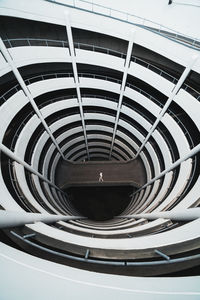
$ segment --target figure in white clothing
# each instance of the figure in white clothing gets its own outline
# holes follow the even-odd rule
[[[99,182],[103,182],[103,173],[101,171],[99,174]]]

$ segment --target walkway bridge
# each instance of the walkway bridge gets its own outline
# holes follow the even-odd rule
[[[63,161],[60,162],[57,168],[55,177],[57,181],[56,183],[60,188],[64,190],[70,187],[79,186],[122,186],[122,185],[126,186],[130,185],[134,187],[139,188],[146,182],[146,172],[141,159],[136,159],[131,161],[126,162],[112,161],[88,161],[80,163],[74,163]],[[103,182],[99,182],[99,174],[101,171],[103,174]]]

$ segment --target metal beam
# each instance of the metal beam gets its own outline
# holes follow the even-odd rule
[[[152,126],[148,134],[144,140],[142,144],[138,150],[134,159],[136,159],[149,139],[156,128],[158,124],[166,112],[168,108],[184,82],[186,79],[189,73],[197,60],[199,56],[195,54],[192,58],[192,59],[189,65],[186,67],[179,80],[173,89],[170,93],[170,94],[167,101],[162,109],[159,114],[156,120]]]
[[[135,37],[135,31],[132,31],[128,45],[127,53],[124,68],[124,70],[122,82],[120,90],[119,100],[117,110],[114,127],[113,132],[113,136],[112,138],[110,151],[109,155],[109,159],[111,159],[111,157],[115,140],[116,133],[120,115],[123,98],[125,89],[128,72],[128,71],[130,64],[131,56],[132,52],[133,44]]]
[[[56,189],[60,191],[61,191],[59,187],[58,187],[45,177],[40,173],[33,168],[27,163],[23,160],[18,157],[9,149],[6,146],[1,143],[0,144],[0,151],[1,151],[7,155],[10,158],[23,166],[29,171],[34,174],[47,183]]]
[[[175,168],[177,167],[183,162],[197,154],[199,151],[200,153],[200,144],[199,144],[196,146],[191,150],[183,157],[179,159],[175,162],[169,167],[158,175],[156,176],[140,188],[134,193],[133,193],[132,198],[133,200],[133,196],[140,191],[145,188],[149,185],[153,183],[157,180],[159,179]]]
[[[74,47],[73,38],[71,27],[69,12],[67,11],[65,11],[65,16],[66,28],[68,40],[69,47],[71,58],[72,65],[74,76],[75,85],[76,89],[78,102],[79,106],[80,114],[82,123],[83,131],[85,142],[86,149],[88,160],[90,160],[89,150],[88,145],[86,129],[84,117],[83,107],[82,103],[82,99],[80,89],[80,84],[77,67],[75,51]]]
[[[158,212],[146,213],[136,214],[126,215],[116,216],[117,219],[126,218],[131,219],[131,218],[135,219],[139,219],[144,218],[149,220],[153,220],[161,218],[164,219],[169,219],[173,221],[184,221],[182,222],[188,221],[192,221],[196,219],[200,218],[200,208],[198,207],[194,208],[192,208],[176,211],[166,211]]]
[[[42,114],[38,108],[30,91],[26,85],[20,73],[15,65],[14,61],[12,57],[7,49],[4,44],[1,38],[0,39],[0,49],[5,59],[10,66],[14,74],[24,93],[28,99],[32,106],[36,114],[40,120],[44,127],[47,132],[52,140],[63,159],[65,159],[65,158],[56,140],[53,135],[44,118]]]
[[[60,221],[65,221],[82,219],[86,219],[86,217],[78,216],[71,216],[55,215],[35,213],[30,213],[14,211],[8,211],[0,210],[0,228],[7,228],[19,226],[22,226],[26,224],[32,224],[36,222],[43,222],[48,224]],[[28,236],[24,236],[25,239]]]

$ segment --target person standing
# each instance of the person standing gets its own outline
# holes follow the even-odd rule
[[[99,174],[99,182],[103,182],[103,173],[101,171]]]

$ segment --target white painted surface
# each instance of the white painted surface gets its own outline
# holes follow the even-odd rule
[[[65,62],[69,61],[71,61],[68,48],[43,46],[24,46],[20,47],[16,47],[7,49],[15,62],[17,67],[20,67],[37,63]]]
[[[15,116],[18,111],[23,108],[24,105],[28,103],[28,99],[27,99],[22,91],[20,91],[18,92],[12,96],[0,107],[1,124],[0,137],[1,142],[2,140],[6,130],[9,125],[11,121]]]
[[[161,203],[163,198],[167,192],[172,180],[172,172],[170,172],[165,175],[164,180],[162,186],[157,195],[152,202],[152,198],[149,198],[148,200],[148,204],[147,209],[146,207],[144,211],[142,207],[136,212],[138,213],[142,211],[143,212],[148,212],[152,210],[160,203]],[[145,205],[147,204],[146,202]]]
[[[200,102],[191,95],[182,89],[181,89],[177,95],[175,96],[174,101],[183,108],[186,113],[188,114],[195,124],[200,131],[200,121],[199,114],[200,106]]]
[[[100,32],[114,36],[119,37],[123,36],[123,38],[129,40],[131,30],[135,26],[112,19],[81,11],[63,7],[58,5],[50,4],[46,2],[38,0],[28,5],[25,0],[20,0],[20,3],[16,3],[11,0],[2,0],[2,15],[8,15],[19,16],[30,19],[34,19],[40,21],[44,21],[56,24],[65,25],[64,15],[63,11],[65,10],[69,11],[71,20],[72,26],[84,28],[88,30]],[[198,9],[190,7],[184,6],[167,5],[166,0],[156,0],[148,3],[144,0],[140,1],[138,0],[134,4],[133,13],[138,10],[140,11],[140,15],[141,16],[147,15],[149,18],[153,17],[155,21],[161,22],[164,25],[194,36],[199,36],[198,30],[199,26]],[[165,56],[167,55],[171,59],[180,63],[184,61],[188,61],[192,54],[196,51],[171,41],[158,35],[136,27],[138,33],[136,37],[136,42]],[[112,6],[117,7],[121,3],[117,1],[113,1]],[[127,0],[125,1],[129,1],[128,10],[130,12],[131,1]],[[188,18],[188,8],[190,11],[190,18]],[[141,12],[140,10],[141,4],[142,3],[143,10]],[[122,5],[125,10],[124,2]],[[151,42],[153,37],[154,43]],[[107,0],[105,5],[108,5]],[[180,57],[179,53],[183,54]]]
[[[189,159],[188,160],[183,162],[180,166],[179,176],[178,177],[172,190],[168,196],[154,211],[157,211],[166,210],[168,206],[169,205],[174,204],[172,203],[176,201],[181,194],[186,186],[190,176],[191,175],[192,161],[193,160]]]
[[[170,93],[174,86],[174,84],[152,71],[138,64],[131,62],[129,72],[129,74],[134,76],[138,78],[152,86],[156,89],[163,93],[164,95],[169,96]]]
[[[99,300],[104,298],[129,299],[137,298],[139,300],[155,299],[156,300],[169,300],[185,299],[198,300],[200,294],[199,283],[200,277],[162,278],[145,278],[145,285],[143,278],[137,277],[118,276],[106,274],[106,281],[103,274],[79,270],[65,266],[34,257],[1,243],[0,248],[1,249],[0,256],[1,271],[4,275],[1,280],[0,286],[3,299],[10,300],[16,299],[16,292],[21,300],[27,300],[25,299],[35,300],[36,298],[46,300],[52,300],[63,297],[63,295],[70,294],[75,299],[81,299],[86,300],[92,298]],[[33,293],[32,286],[33,281],[36,287]],[[8,285],[8,281],[12,287],[12,290]]]
[[[15,167],[16,177],[20,190],[21,188],[22,194],[34,208],[38,210],[38,212],[42,213],[43,212],[45,213],[46,211],[37,201],[33,196],[29,189],[26,179],[24,171],[24,167],[21,165],[15,162],[14,165]]]
[[[38,223],[33,225],[26,225],[28,227],[37,232],[37,231],[41,233],[54,239],[63,241],[67,243],[75,244],[89,248],[108,249],[128,250],[129,249],[146,249],[153,248],[153,249],[166,246],[171,244],[175,244],[177,245],[182,243],[185,241],[189,241],[195,238],[199,237],[199,230],[195,230],[198,228],[200,221],[199,219],[191,222],[167,232],[159,233],[156,235],[156,239],[152,239],[152,236],[143,236],[136,239],[123,238],[121,239],[100,239],[74,235],[70,233],[61,231],[42,223]],[[161,222],[158,218],[157,222]]]
[[[31,299],[39,298],[51,300],[58,298],[70,293],[76,298],[89,299],[90,297],[100,299],[105,298],[134,299],[168,299],[199,299],[200,294],[199,287],[199,276],[195,278],[145,278],[145,285],[143,278],[128,277],[107,275],[100,274],[87,272],[66,267],[42,260],[20,252],[5,245],[1,244],[0,249],[1,271],[3,275],[0,285],[1,287],[1,295],[7,300],[16,299],[16,294],[23,300],[28,298]],[[191,9],[172,5],[167,7],[167,1],[159,0],[152,1],[136,0],[132,8],[135,11],[142,7],[142,12],[143,16],[152,16],[156,21],[160,18],[163,23],[174,25],[178,28],[184,29],[184,32],[189,32],[194,34],[198,33],[199,23],[198,9],[193,11],[193,18],[189,17]],[[16,2],[9,0],[2,0],[1,3],[2,8],[1,13],[5,14],[31,18],[43,21],[49,21],[53,23],[64,24],[63,15],[63,7],[53,5],[38,0],[29,2],[21,0]],[[186,47],[182,46],[143,30],[138,30],[136,42],[163,55],[166,55],[173,60],[186,65],[194,51]],[[94,30],[117,36],[123,35],[125,39],[129,38],[130,30],[131,26],[126,24],[115,21],[85,13],[70,10],[73,25],[79,27],[83,27]],[[135,246],[141,247],[140,241],[144,247],[159,244],[174,243],[181,242],[188,238],[194,238],[199,235],[199,220],[198,220],[166,234],[157,235],[158,239],[155,244],[151,237],[146,237],[138,240],[134,239]],[[38,91],[33,85],[33,91],[35,96],[48,90],[60,89],[67,85],[67,81],[63,81],[59,86],[51,81],[47,87],[41,84]],[[43,230],[45,234],[49,235],[53,232],[53,236],[63,238],[62,233],[59,233],[45,225],[38,224],[32,225],[34,229]],[[3,117],[4,130],[16,112],[11,105],[9,113]],[[184,153],[186,144],[185,139],[182,145],[178,137],[178,129],[176,137],[179,144],[180,153]],[[162,191],[164,195],[171,178],[168,178]],[[119,1],[115,1],[115,5],[121,5],[126,8],[131,6],[126,6],[127,0],[121,4]],[[188,106],[188,110],[195,119],[199,118]],[[37,287],[32,293],[32,281]],[[69,86],[74,87],[73,82],[68,80]],[[199,69],[199,60],[194,68]],[[84,238],[80,238],[78,242],[83,242]],[[89,81],[85,79],[85,83],[89,85]],[[199,192],[196,185],[194,191]],[[131,132],[132,128],[125,125]],[[38,60],[43,54],[39,53]],[[8,206],[12,206],[8,199]],[[169,173],[165,178],[171,177]],[[99,82],[93,82],[98,86]],[[113,90],[118,89],[114,85]],[[84,20],[80,18],[84,15]],[[95,241],[96,245],[100,243]],[[12,289],[8,288],[12,285]],[[154,4],[157,9],[154,9]],[[82,82],[84,85],[84,78]],[[90,238],[87,243],[91,241]]]

